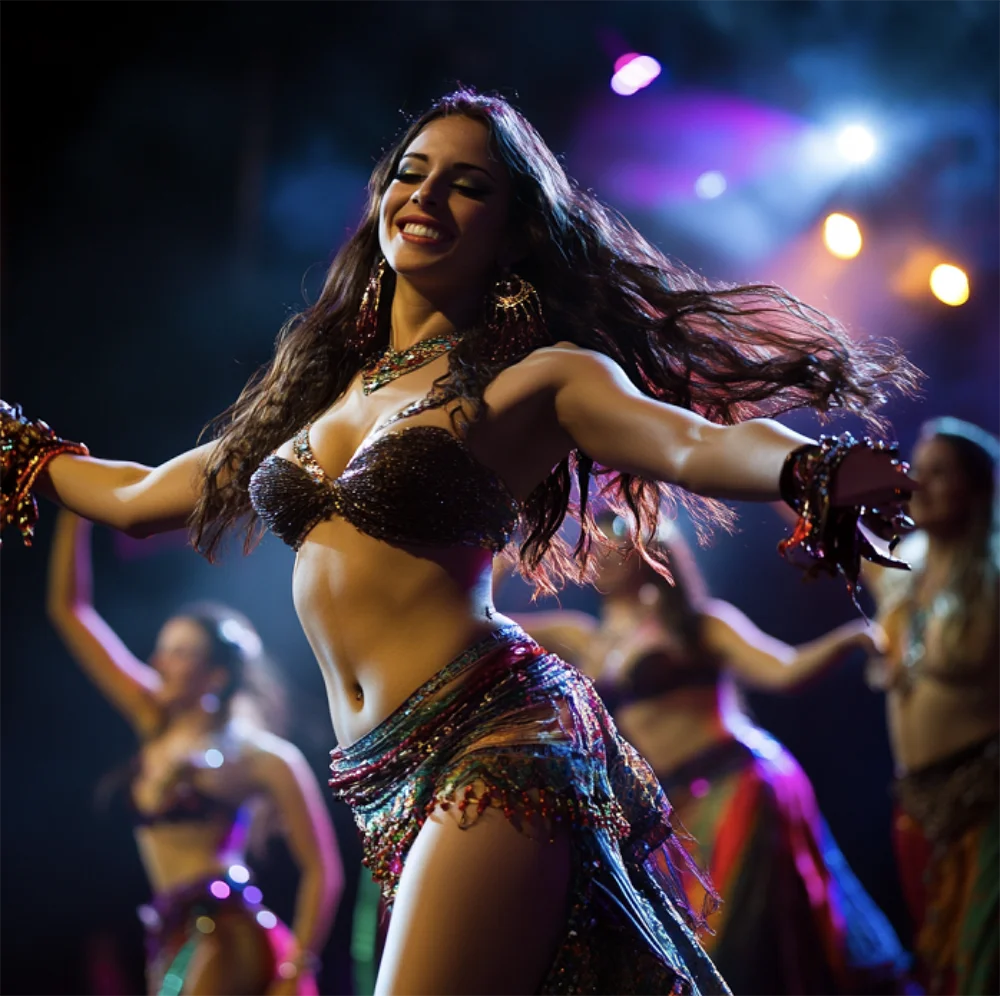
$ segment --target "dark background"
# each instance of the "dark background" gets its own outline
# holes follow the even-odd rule
[[[515,98],[575,176],[620,208],[663,249],[716,278],[776,280],[864,332],[895,335],[930,376],[923,400],[894,404],[890,414],[906,451],[927,416],[956,414],[997,432],[997,212],[998,6],[987,2],[366,3],[36,3],[6,3],[2,42],[2,392],[100,456],[156,463],[188,447],[269,354],[280,322],[316,289],[334,249],[359,216],[366,174],[405,118],[459,81]],[[97,783],[136,749],[128,729],[75,668],[43,617],[45,562],[53,515],[46,507],[33,550],[7,536],[2,566],[2,984],[4,993],[94,992],[89,965],[109,950],[124,962],[125,987],[140,988],[141,936],[133,910],[148,894],[122,810],[95,804]],[[101,611],[137,653],[146,655],[171,608],[195,597],[215,597],[249,613],[280,664],[293,701],[290,734],[323,777],[332,737],[319,676],[289,599],[292,553],[271,538],[247,561],[234,552],[217,568],[201,562],[176,535],[138,543],[99,530],[95,540],[96,600]],[[852,661],[799,695],[750,698],[756,716],[802,760],[847,859],[905,937],[907,932],[889,845],[889,760],[881,701],[860,681],[861,661]],[[720,535],[700,556],[714,593],[739,605],[764,629],[792,642],[808,640],[852,615],[846,593],[832,582],[806,586],[773,552],[782,527],[770,509],[743,507],[737,536]],[[866,247],[854,262],[834,261],[822,247],[818,227],[829,210],[850,212],[861,224]],[[852,170],[829,151],[833,129],[855,118],[869,122],[880,148],[868,167]],[[660,60],[663,75],[633,97],[616,97],[607,86],[615,58],[634,50]],[[925,274],[934,260],[961,264],[971,275],[972,299],[951,309],[929,296]],[[349,992],[349,890],[327,956],[324,992]],[[279,913],[289,916],[295,888],[288,857],[278,845],[261,868],[265,894]],[[352,889],[359,852],[349,813],[333,807]],[[730,187],[714,202],[695,199],[692,182],[705,170],[721,170]],[[501,608],[524,609],[529,593],[515,584],[502,592]],[[593,594],[570,588],[562,604],[592,609]],[[814,430],[812,418],[796,415],[791,423]]]

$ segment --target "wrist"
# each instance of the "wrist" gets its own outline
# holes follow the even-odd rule
[[[781,499],[796,512],[801,512],[807,501],[817,466],[822,459],[823,453],[821,446],[810,443],[795,448],[786,456],[779,477],[779,491]]]
[[[0,401],[0,429],[3,435],[2,458],[3,482],[0,497],[0,529],[14,525],[21,534],[25,545],[30,545],[38,515],[38,509],[34,491],[49,464],[63,454],[87,455],[88,451],[85,445],[68,441],[57,436],[46,423],[25,417],[19,407]]]

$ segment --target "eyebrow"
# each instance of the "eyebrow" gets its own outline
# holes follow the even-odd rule
[[[457,162],[453,164],[453,168],[478,171],[483,173],[496,183],[495,178],[489,171],[482,167],[471,163],[461,162]],[[429,162],[429,157],[424,154],[412,152],[406,152],[401,158],[401,160],[407,158],[416,158],[426,163]]]

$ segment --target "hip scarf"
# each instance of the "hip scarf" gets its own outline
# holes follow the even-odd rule
[[[1000,759],[1000,737],[994,736],[897,779],[893,790],[900,807],[922,833],[929,853],[921,881],[908,891],[922,896],[924,909],[917,911],[916,953],[929,980],[928,992],[938,994],[989,994],[1000,992]]]
[[[435,809],[449,811],[461,828],[471,828],[487,807],[499,808],[518,829],[559,823],[570,831],[573,857],[570,909],[557,953],[540,993],[672,993],[705,996],[729,991],[694,936],[715,896],[706,885],[706,910],[695,914],[687,899],[681,874],[694,866],[670,824],[670,807],[649,765],[621,738],[589,680],[513,626],[500,630],[466,650],[414,693],[389,718],[353,744],[333,750],[330,785],[336,797],[350,804],[363,839],[364,860],[391,908],[406,857],[423,824]]]
[[[277,966],[292,949],[293,939],[287,927],[261,903],[262,894],[251,881],[239,882],[228,874],[222,873],[155,895],[151,902],[139,907],[138,914],[146,930],[147,973],[151,991],[161,996],[179,996],[184,990],[191,964],[200,941],[213,933],[220,918],[238,916],[254,921],[261,933],[261,940],[269,949],[267,960],[273,962],[271,973],[273,979]],[[299,982],[299,993],[316,993],[315,980],[307,973],[302,973]]]

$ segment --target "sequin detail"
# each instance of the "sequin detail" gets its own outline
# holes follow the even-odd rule
[[[691,861],[670,826],[670,807],[650,768],[619,735],[589,680],[532,641],[518,627],[508,627],[465,651],[416,692],[392,716],[354,744],[332,751],[330,784],[335,796],[351,806],[364,843],[364,860],[391,906],[409,850],[431,812],[445,809],[464,828],[471,828],[488,806],[501,810],[515,826],[537,838],[560,827],[570,833],[573,867],[569,909],[561,941],[540,993],[645,993],[724,994],[729,992],[689,927],[700,919],[689,907],[678,870]]]
[[[396,352],[390,345],[383,355],[362,371],[363,394],[368,395],[397,379],[428,364],[449,351],[461,341],[461,332],[452,333],[424,340],[405,350]]]
[[[0,517],[0,531],[12,525],[18,528],[25,546],[30,546],[38,516],[38,506],[33,491],[37,479],[52,459],[64,453],[88,456],[89,452],[84,444],[68,441],[57,437],[45,422],[26,418],[19,405],[11,405],[0,400]]]
[[[323,470],[311,450],[308,425],[298,433],[292,443],[297,463],[275,455],[266,459],[250,479],[249,493],[254,509],[273,533],[297,550],[317,523],[338,515],[365,534],[396,545],[446,546],[480,546],[496,552],[505,546],[517,521],[519,505],[496,474],[476,459],[460,439],[440,426],[412,426],[381,433],[354,456],[341,476],[332,480]],[[407,407],[386,424],[391,424],[431,407],[425,399]]]

